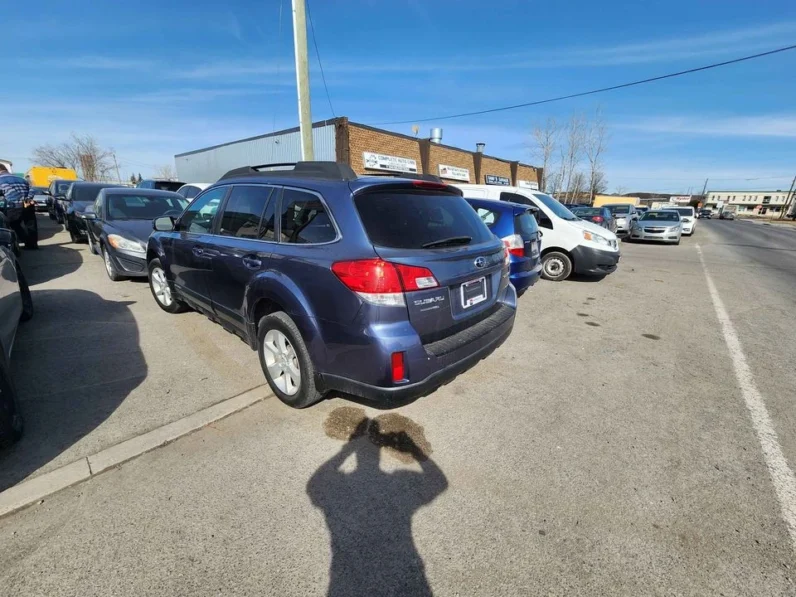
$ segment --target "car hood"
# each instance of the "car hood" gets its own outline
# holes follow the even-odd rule
[[[591,232],[596,233],[610,240],[616,240],[617,237],[614,233],[602,226],[585,220],[569,222],[576,227]]]
[[[641,228],[645,228],[650,227],[658,228],[662,227],[666,228],[676,226],[680,224],[680,222],[660,221],[642,221],[637,221],[637,226]]]
[[[140,241],[144,244],[146,244],[150,235],[153,230],[153,224],[152,220],[112,220],[105,223],[105,230],[107,234],[118,234],[127,238]]]

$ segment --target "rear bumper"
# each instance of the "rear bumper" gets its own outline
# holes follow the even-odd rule
[[[601,276],[609,274],[616,270],[620,257],[620,251],[605,251],[583,246],[577,246],[571,252],[574,259],[574,272],[583,275],[592,275]]]
[[[511,264],[509,280],[519,294],[523,292],[536,283],[541,274],[542,268],[541,259],[536,257],[536,262],[530,269],[528,267],[530,259],[523,258],[524,263],[518,262],[512,262]]]
[[[433,362],[433,371],[420,381],[388,387],[370,384],[357,380],[326,373],[318,374],[319,387],[324,391],[336,391],[346,394],[355,401],[364,403],[375,408],[388,409],[400,407],[431,393],[441,386],[446,384],[488,356],[504,342],[511,333],[515,319],[515,307],[504,305],[500,309],[510,310],[499,317],[502,321],[493,327],[489,319],[448,338],[419,349],[424,352],[426,361]]]

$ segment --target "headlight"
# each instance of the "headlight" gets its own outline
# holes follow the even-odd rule
[[[668,232],[676,232],[682,227],[680,226],[675,226],[668,228]]]
[[[138,241],[131,240],[115,234],[110,234],[108,237],[108,242],[114,249],[142,254],[146,255],[146,248]]]
[[[590,241],[608,246],[610,246],[610,241],[606,238],[600,235],[587,231],[583,231],[583,236],[585,240]]]

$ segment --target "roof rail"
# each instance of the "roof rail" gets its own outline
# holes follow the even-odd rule
[[[254,166],[249,166],[233,169],[224,174],[219,180],[238,177],[253,177],[260,176],[272,178],[277,177],[301,177],[343,181],[354,180],[358,177],[349,165],[344,163],[327,161],[300,161],[295,162],[263,164]],[[263,170],[267,168],[278,168],[292,166],[293,169]]]
[[[437,175],[429,174],[390,172],[380,172],[378,173],[368,173],[367,176],[386,177],[392,177],[403,178],[413,180],[420,180],[444,183],[445,181]]]

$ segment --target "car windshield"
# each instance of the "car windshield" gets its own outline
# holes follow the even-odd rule
[[[558,217],[564,220],[571,221],[575,221],[579,219],[573,213],[557,200],[550,196],[542,193],[533,193],[533,198],[540,202]]]
[[[168,212],[181,213],[189,202],[180,196],[151,196],[132,194],[127,195],[113,194],[107,197],[107,220],[152,220],[162,216]]]
[[[177,181],[154,181],[154,188],[158,190],[176,191],[182,187],[185,183]]]
[[[680,220],[680,217],[678,213],[674,211],[653,211],[645,214],[641,217],[641,221],[672,221],[676,222]]]
[[[109,188],[99,185],[76,185],[72,187],[71,194],[71,200],[75,202],[94,202],[96,199],[100,191],[104,188]]]
[[[415,192],[409,189],[402,189],[394,191],[382,190],[359,194],[355,197],[355,204],[364,225],[365,230],[372,243],[377,246],[404,249],[440,248],[482,243],[494,237],[473,208],[461,196],[446,194],[431,194],[427,192]]]
[[[693,209],[691,208],[676,208],[675,211],[677,211],[681,216],[690,217],[694,215]]]
[[[630,205],[613,205],[611,206],[607,206],[612,215],[623,214],[630,214]]]
[[[580,217],[589,217],[602,215],[600,208],[573,208],[572,213]]]

